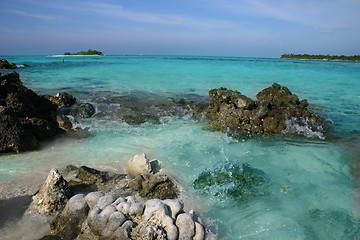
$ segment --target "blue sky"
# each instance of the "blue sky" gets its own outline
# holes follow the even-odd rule
[[[95,49],[108,54],[207,55],[234,56],[277,57],[284,53],[336,54],[360,55],[360,0],[214,0],[72,0],[0,0],[0,55],[61,54],[68,51],[73,52],[90,49]]]

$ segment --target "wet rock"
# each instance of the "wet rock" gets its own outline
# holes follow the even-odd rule
[[[79,117],[84,118],[88,118],[92,117],[95,113],[95,109],[93,105],[89,103],[85,103],[77,106],[73,106],[69,113],[70,115]]]
[[[179,192],[175,184],[170,180],[168,176],[159,173],[155,174],[143,174],[138,176],[134,179],[129,182],[129,187],[136,191],[140,191],[140,196],[144,196],[151,199],[152,198],[165,199],[170,198],[177,198]]]
[[[22,85],[19,74],[15,72],[0,77],[0,82],[2,87],[0,89],[0,104],[10,109],[20,117],[24,118],[29,117],[36,117],[48,120],[50,120],[54,111],[56,110],[56,106],[54,105],[46,99],[36,94],[36,93]]]
[[[73,130],[73,124],[70,118],[68,117],[70,116],[64,115],[57,115],[56,118],[56,120],[58,124],[59,128],[67,132],[72,132]]]
[[[10,63],[5,59],[1,59],[0,62],[0,69],[16,69],[17,67],[15,63]]]
[[[12,151],[15,152],[19,152],[36,149],[39,145],[39,141],[21,122],[15,113],[10,110],[4,108],[0,106],[0,152],[8,152]]]
[[[306,100],[299,100],[296,95],[291,93],[289,89],[278,84],[274,83],[272,86],[263,90],[257,94],[257,102],[243,95],[239,92],[222,88],[210,90],[209,94],[211,101],[205,113],[206,118],[210,120],[210,127],[216,130],[220,130],[228,135],[238,137],[253,134],[278,134],[290,129],[287,123],[288,119],[312,119],[311,122],[314,122],[312,131],[323,131],[322,125],[323,121],[320,117],[310,112],[307,108],[308,104]]]
[[[193,188],[203,192],[207,192],[216,196],[220,195],[229,197],[236,200],[241,201],[247,200],[260,195],[264,194],[268,185],[268,179],[263,171],[253,168],[247,164],[231,164],[227,163],[226,165],[220,165],[210,170],[205,171],[200,174],[193,183]]]
[[[57,169],[52,169],[45,182],[40,188],[38,192],[34,195],[32,203],[31,203],[27,212],[29,213],[38,213],[48,215],[52,214],[63,209],[68,201],[72,194],[68,186],[67,182],[60,173]]]
[[[56,109],[56,106],[46,99],[36,94],[36,93],[22,85],[19,74],[14,72],[0,77],[0,145],[0,152],[6,152],[11,151],[20,152],[35,149],[38,145],[39,140],[49,139],[61,132],[54,118]]]
[[[43,96],[46,98],[54,104],[60,107],[68,108],[72,106],[76,103],[76,98],[73,96],[65,92],[61,93],[57,93],[55,96],[55,97],[49,95]]]
[[[23,126],[27,129],[40,141],[52,138],[60,132],[58,126],[55,121],[51,121],[35,117],[31,117],[33,118],[26,118],[22,120],[22,122]]]

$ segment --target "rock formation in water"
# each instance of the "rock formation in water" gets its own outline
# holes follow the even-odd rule
[[[76,98],[69,94],[65,92],[61,93],[57,93],[55,97],[48,95],[43,96],[54,104],[58,106],[56,121],[58,122],[59,128],[67,132],[73,132],[79,129],[74,129],[75,118],[78,117],[84,118],[88,118],[92,117],[95,113],[95,108],[89,103],[85,103],[77,104]]]
[[[36,149],[39,145],[39,141],[51,138],[64,131],[68,131],[72,129],[73,125],[69,117],[65,116],[65,112],[75,115],[73,116],[89,117],[95,112],[94,108],[87,105],[75,105],[76,99],[70,95],[65,93],[52,97],[50,102],[49,97],[40,96],[23,85],[17,72],[13,72],[0,77],[0,152],[19,152]],[[64,106],[73,106],[64,111]]]
[[[16,69],[17,67],[15,63],[10,63],[5,59],[0,59],[0,69]]]
[[[150,166],[143,163],[150,163],[145,154],[140,154],[130,160],[128,166],[138,164],[140,172],[131,179],[124,175],[101,171],[84,166],[78,168],[69,164],[64,171],[71,179],[68,183],[56,168],[51,171],[46,181],[35,196],[27,212],[29,214],[38,213],[48,215],[57,213],[51,224],[52,235],[46,235],[43,239],[145,239],[167,239],[171,240],[182,239],[193,239],[200,240],[217,238],[205,226],[202,219],[192,210],[188,212],[184,211],[184,204],[178,197],[178,191],[176,186],[170,178],[161,172],[153,173]],[[130,187],[140,183],[140,189]],[[148,194],[142,194],[145,188]],[[95,188],[88,188],[91,184]],[[133,170],[135,166],[128,168]],[[139,181],[141,175],[143,180]]]
[[[55,117],[57,106],[46,99],[36,94],[36,93],[22,85],[20,78],[18,73],[14,72],[0,77],[0,152],[5,152],[12,151],[17,152],[35,149],[38,145],[40,140],[43,140],[54,136],[59,133],[59,129],[54,117]]]
[[[323,132],[323,119],[312,113],[307,108],[308,104],[307,100],[299,100],[297,96],[291,93],[289,89],[278,84],[274,83],[272,86],[261,91],[256,96],[258,101],[255,101],[237,91],[229,90],[225,88],[214,89],[208,92],[211,99],[210,104],[206,111],[205,116],[210,122],[210,126],[215,130],[219,130],[230,135],[236,137],[253,134],[277,134],[282,132],[289,127],[287,122],[291,121],[295,124],[301,125],[305,125],[313,132]]]

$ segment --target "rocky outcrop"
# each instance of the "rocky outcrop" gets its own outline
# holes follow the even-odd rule
[[[180,199],[168,199],[164,200],[156,199],[147,200],[143,206],[134,196],[129,196],[125,198],[118,198],[112,195],[104,195],[98,192],[94,192],[87,195],[79,194],[72,197],[68,202],[63,212],[55,218],[51,225],[51,229],[55,236],[62,239],[131,239],[135,240],[152,239],[167,239],[171,240],[184,239],[194,239],[198,240],[211,239],[215,239],[215,235],[208,230],[206,230],[201,218],[192,210],[187,213],[184,210],[184,205]]]
[[[15,63],[10,63],[5,59],[0,59],[0,69],[16,69],[17,67]]]
[[[128,186],[135,191],[139,192],[140,196],[151,198],[160,198],[158,199],[174,198],[178,197],[179,192],[176,186],[173,182],[167,175],[159,173],[154,174],[148,173],[150,174],[142,174],[138,176],[134,179],[129,182]]]
[[[126,165],[127,172],[132,179],[128,184],[129,187],[135,191],[139,192],[140,196],[151,198],[157,198],[161,199],[172,198],[176,198],[179,194],[178,190],[173,182],[164,174],[159,173],[161,169],[160,165],[160,161],[156,160],[149,160],[145,153],[141,154],[138,154],[128,161]]]
[[[167,239],[171,240],[184,239],[194,239],[198,240],[209,239],[217,239],[215,235],[204,225],[202,219],[193,210],[185,212],[183,203],[178,197],[178,190],[172,180],[164,174],[148,172],[139,174],[133,179],[129,179],[127,175],[100,171],[84,166],[80,168],[69,164],[64,171],[69,179],[69,184],[57,169],[52,169],[46,181],[35,195],[27,213],[32,214],[37,213],[48,215],[57,214],[50,226],[53,234],[42,237],[42,239],[129,239],[137,240],[144,239]],[[88,191],[83,188],[70,198],[74,191],[71,186],[75,181],[79,185],[84,184],[96,186],[97,189]],[[124,188],[123,192],[118,190],[112,191],[112,188]],[[133,190],[129,185],[137,185]],[[144,153],[136,156],[145,157]],[[117,195],[109,193],[113,192]]]
[[[289,89],[278,84],[274,83],[272,86],[263,90],[257,94],[257,101],[254,101],[237,91],[229,90],[225,88],[214,89],[209,92],[211,100],[209,107],[207,108],[205,116],[210,122],[210,126],[215,129],[236,137],[255,134],[278,134],[290,128],[289,121],[294,121],[293,124],[306,124],[309,130],[316,132],[323,132],[323,119],[312,113],[307,108],[308,104],[307,100],[299,100],[297,96],[291,93]]]
[[[0,77],[0,152],[7,152],[11,151],[18,152],[35,149],[39,145],[39,141],[52,137],[60,132],[55,117],[57,106],[46,99],[36,94],[36,93],[22,85],[20,78],[18,73],[14,72]]]
[[[66,180],[63,177],[57,169],[52,169],[45,182],[40,188],[38,192],[33,196],[33,200],[28,210],[28,213],[38,213],[48,215],[56,213],[57,211],[61,211],[65,206],[68,200],[72,194]]]
[[[81,118],[90,118],[95,114],[95,110],[94,106],[89,103],[85,103],[77,104],[76,101],[77,101],[75,97],[65,92],[61,93],[57,93],[55,96],[45,95],[44,97],[57,106],[58,106],[56,120],[58,124],[60,129],[64,130],[66,132],[71,133],[82,129],[74,128],[76,122],[76,118],[80,117]]]
[[[13,72],[0,77],[0,152],[19,152],[36,149],[39,145],[39,141],[49,139],[64,131],[69,132],[74,131],[73,122],[75,121],[73,116],[67,116],[72,114],[76,117],[91,117],[95,112],[94,107],[90,104],[73,105],[76,103],[76,98],[66,93],[57,94],[55,97],[47,96],[40,96],[23,85],[17,72]]]
[[[208,97],[203,97],[193,94],[184,95],[177,98],[169,98],[158,94],[137,91],[134,93],[124,93],[120,96],[115,96],[111,95],[91,98],[91,102],[96,103],[97,117],[102,118],[109,119],[117,121],[121,120],[130,125],[137,125],[145,123],[158,124],[165,120],[169,116],[184,117],[184,116],[188,117],[192,116],[199,118],[207,106],[209,101]]]
[[[83,103],[85,104],[73,105],[73,106],[69,113],[70,115],[83,118],[88,118],[92,117],[95,113],[95,109],[93,105],[89,103]]]

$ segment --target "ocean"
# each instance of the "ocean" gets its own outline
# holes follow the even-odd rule
[[[208,225],[223,239],[360,239],[360,62],[346,62],[295,60],[272,58],[215,57],[201,56],[76,56],[63,58],[42,56],[2,56],[10,62],[16,63],[20,68],[16,69],[24,85],[38,93],[54,95],[59,92],[67,92],[76,97],[79,102],[89,102],[96,107],[96,114],[88,119],[78,119],[77,126],[85,130],[86,134],[60,137],[42,144],[39,150],[24,153],[0,155],[0,199],[9,199],[33,193],[45,180],[51,168],[64,168],[67,164],[84,165],[98,169],[123,172],[126,161],[136,154],[145,153],[152,159],[157,159],[162,162],[163,170],[181,185],[181,194],[188,208],[192,208],[203,215]],[[156,114],[168,97],[207,101],[209,89],[223,87],[236,90],[254,99],[257,93],[275,82],[287,87],[301,99],[307,99],[312,110],[325,118],[329,128],[325,136],[315,132],[307,131],[306,126],[295,126],[295,130],[305,134],[298,137],[270,136],[262,137],[258,136],[234,139],[221,132],[210,131],[205,122],[194,118],[186,111],[168,109],[166,114],[160,114],[156,120],[134,125],[128,124],[119,118],[123,106],[137,105],[126,109],[138,113]],[[221,169],[229,172],[229,166],[247,164],[262,171],[266,177],[266,188],[259,194],[243,201],[232,198],[218,186],[208,192],[195,189],[193,184],[202,172],[210,172]],[[26,225],[18,215],[0,223],[0,235],[6,239],[37,239],[49,230],[47,226]],[[4,74],[11,70],[0,70]]]

